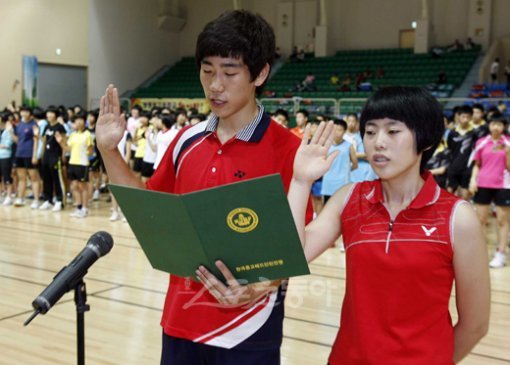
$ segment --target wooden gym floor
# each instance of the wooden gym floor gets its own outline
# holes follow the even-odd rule
[[[37,316],[27,328],[22,325],[32,312],[31,302],[51,281],[54,275],[74,258],[94,231],[107,230],[114,238],[114,247],[110,253],[95,263],[85,278],[91,310],[85,314],[86,363],[99,365],[122,364],[159,364],[161,333],[159,322],[168,281],[167,274],[153,270],[146,259],[127,223],[109,221],[110,210],[103,194],[102,201],[92,203],[89,217],[82,219],[69,217],[69,210],[58,213],[47,211],[34,211],[29,208],[0,207],[0,365],[51,365],[76,363],[75,310],[72,294],[68,294],[47,314]],[[287,296],[282,357],[282,365],[325,365],[338,328],[340,308],[345,286],[344,254],[337,249],[331,249],[310,265],[313,275],[292,279]],[[489,333],[462,364],[467,365],[497,365],[510,364],[510,266],[491,271],[492,287],[492,313]],[[492,253],[494,235],[490,235],[489,249]],[[451,310],[455,322],[455,305],[452,299]]]

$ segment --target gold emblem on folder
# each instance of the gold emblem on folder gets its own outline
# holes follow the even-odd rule
[[[252,209],[246,208],[236,208],[229,213],[227,217],[227,223],[230,228],[235,231],[241,233],[245,233],[249,232],[253,230],[257,227],[258,223],[258,217],[256,213]]]

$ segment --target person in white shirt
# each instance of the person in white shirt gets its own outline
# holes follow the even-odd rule
[[[175,123],[176,123],[176,119],[174,115],[170,114],[171,115],[162,115],[159,119],[160,123],[158,132],[156,138],[156,156],[153,169],[156,170],[172,140],[175,138],[179,131],[180,130],[172,128]]]
[[[491,64],[490,69],[491,80],[493,84],[498,82],[499,65],[500,61],[499,58],[495,58],[494,62]]]

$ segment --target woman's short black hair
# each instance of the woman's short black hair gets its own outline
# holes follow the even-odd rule
[[[414,133],[416,140],[417,153],[423,153],[420,165],[420,170],[422,173],[427,162],[433,154],[440,142],[444,134],[444,125],[442,108],[438,101],[426,90],[418,87],[398,86],[381,88],[370,97],[362,110],[360,120],[360,132],[362,137],[364,137],[366,123],[371,120],[387,118],[403,122]]]
[[[506,126],[508,122],[507,118],[501,113],[498,111],[492,114],[489,120],[489,124],[493,122],[499,122],[503,124]]]
[[[204,58],[211,56],[229,57],[242,59],[249,69],[252,81],[256,79],[266,64],[272,66],[275,56],[275,36],[272,28],[267,21],[260,16],[244,10],[227,11],[207,24],[199,35],[196,43],[195,60],[199,69]],[[262,85],[256,88],[257,95],[261,92],[264,85]]]

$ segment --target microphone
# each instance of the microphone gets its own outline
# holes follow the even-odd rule
[[[105,255],[110,251],[113,245],[113,239],[111,235],[104,231],[100,231],[93,234],[89,239],[85,247],[73,260],[69,265],[62,268],[53,279],[53,280],[32,303],[32,305],[35,311],[24,324],[24,326],[28,325],[38,314],[46,314],[55,303],[66,293],[75,287],[86,274],[89,268],[96,260]]]

